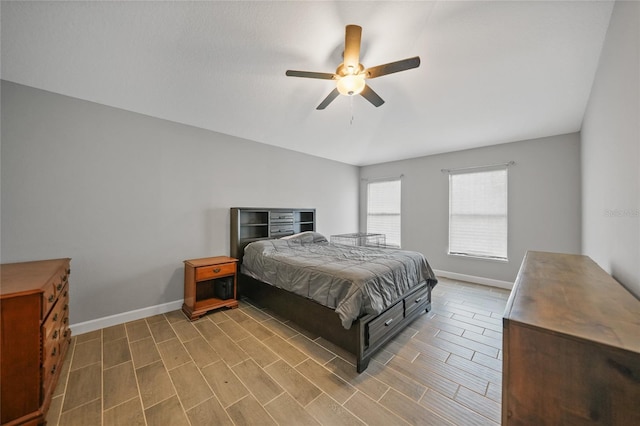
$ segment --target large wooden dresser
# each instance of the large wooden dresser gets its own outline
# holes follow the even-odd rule
[[[51,397],[57,382],[65,355],[71,339],[71,332],[69,328],[69,290],[70,258],[6,264],[0,265],[1,271],[0,294],[0,386],[0,420],[1,425],[42,424],[51,401]]]
[[[540,252],[527,252],[507,305],[503,321],[503,368],[502,425],[640,425],[640,301],[589,258],[585,256]]]

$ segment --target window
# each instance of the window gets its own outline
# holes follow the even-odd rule
[[[449,171],[449,255],[461,255],[502,260],[507,260],[507,167],[484,169],[480,171]]]
[[[396,247],[400,247],[401,214],[401,179],[382,181],[368,183],[367,192],[367,215],[366,232],[385,234],[386,238],[386,245]]]

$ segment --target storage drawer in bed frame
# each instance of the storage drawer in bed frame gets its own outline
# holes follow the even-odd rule
[[[344,329],[339,318],[335,311],[309,299],[257,280],[241,273],[238,277],[240,293],[281,316],[292,321],[303,328],[322,337],[356,355],[357,371],[361,374],[367,367],[370,359],[380,348],[394,337],[416,318],[431,309],[431,287],[426,283],[406,294],[393,305],[378,315],[366,315],[360,318],[348,329]]]
[[[417,311],[421,311],[426,310],[428,304],[430,299],[429,294],[429,287],[425,287],[414,291],[404,298],[404,314],[407,318],[412,315]]]
[[[370,346],[375,344],[379,341],[392,329],[399,325],[404,317],[403,301],[400,301],[378,316],[366,324],[366,346]]]

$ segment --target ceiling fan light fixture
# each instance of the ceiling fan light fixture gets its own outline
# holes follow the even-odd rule
[[[365,86],[365,80],[363,74],[349,74],[340,78],[337,82],[337,88],[340,94],[347,96],[353,96],[361,93]]]

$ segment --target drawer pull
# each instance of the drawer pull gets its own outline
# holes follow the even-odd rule
[[[68,335],[68,330],[65,330],[63,334],[63,336],[65,339]]]
[[[56,322],[58,319],[58,313],[56,312],[53,317],[53,321]]]
[[[60,291],[62,287],[62,283],[59,283],[56,288],[57,288],[57,291]]]
[[[55,346],[52,351],[51,356],[56,356],[57,352],[57,348]]]
[[[63,309],[65,312],[68,308],[68,304],[65,304],[63,308]]]
[[[388,326],[395,320],[392,318],[388,320],[383,324],[386,326]]]
[[[214,273],[218,273],[222,270],[220,268],[216,268],[214,269],[213,270]]]
[[[53,339],[56,339],[57,338],[59,333],[58,330],[55,330],[53,334]]]
[[[68,291],[65,291],[64,295],[62,296],[67,297],[68,293]]]
[[[64,324],[67,324],[68,320],[68,319],[66,316],[63,321]]]
[[[51,370],[51,374],[54,375],[56,371],[56,366],[58,365],[54,365]]]
[[[53,294],[49,296],[48,301],[50,303],[52,303],[55,299],[54,295]]]
[[[415,303],[419,303],[420,301],[424,299],[424,295],[423,297],[420,297],[415,300]]]

